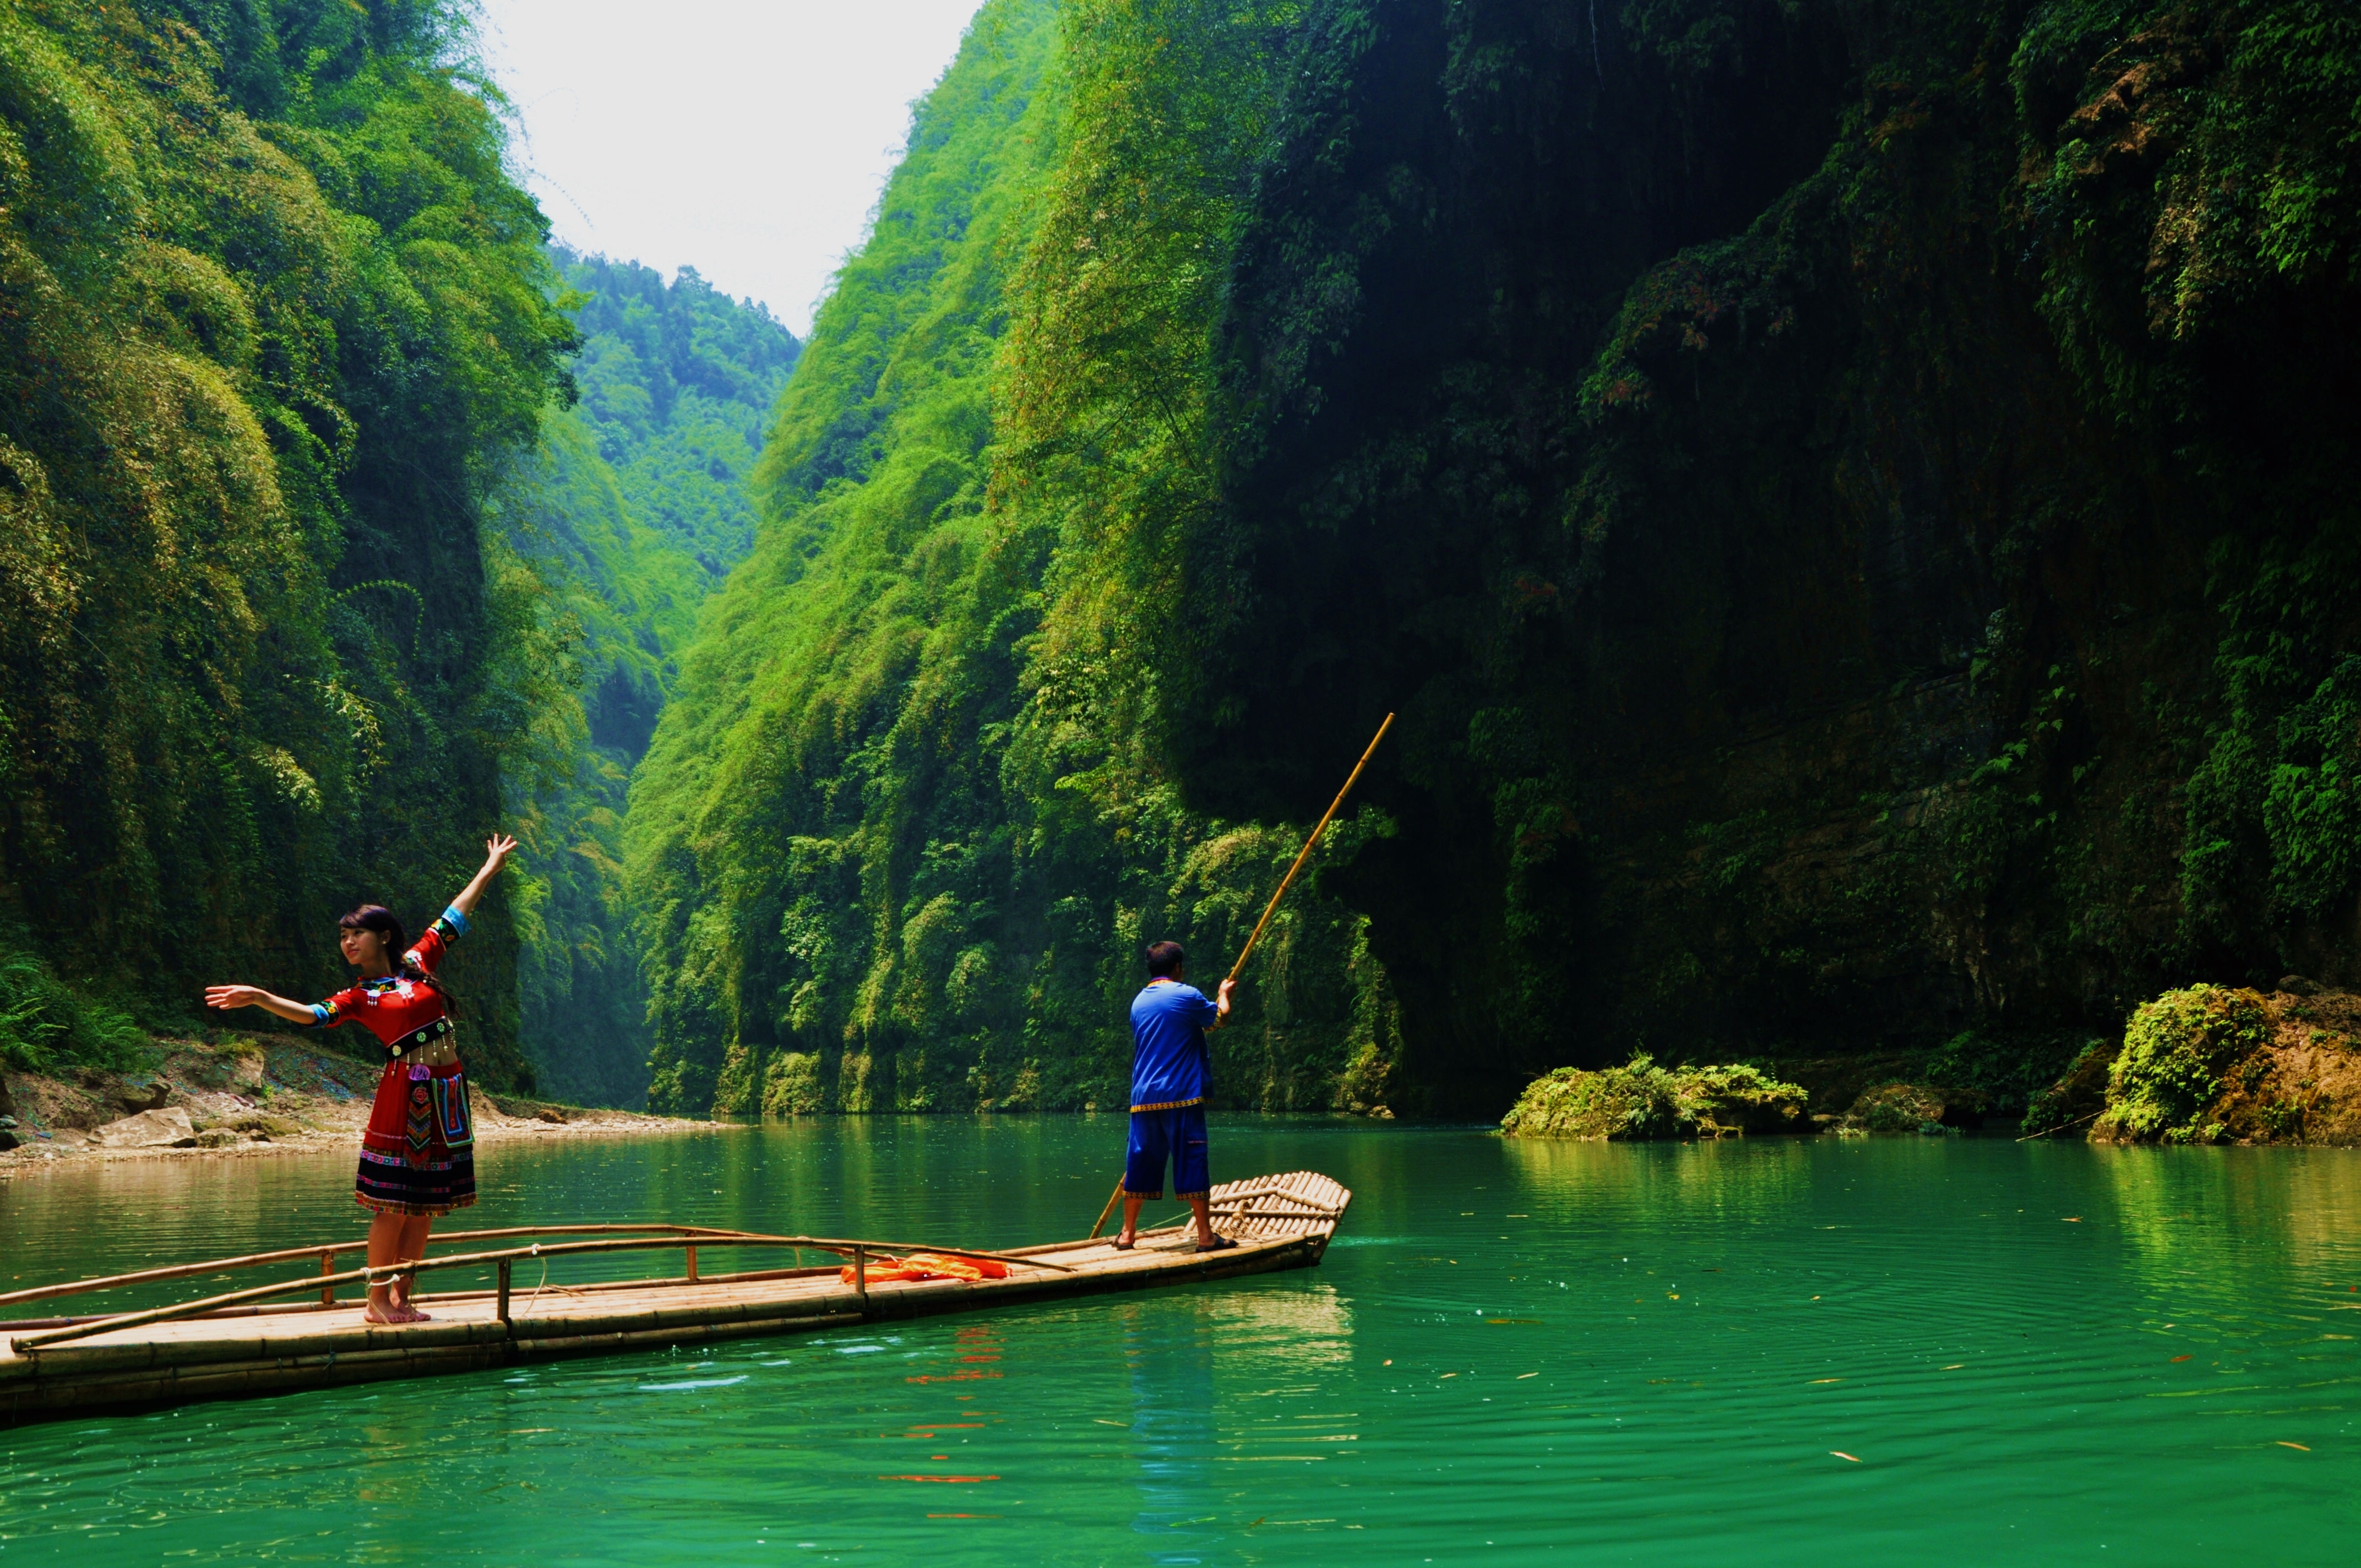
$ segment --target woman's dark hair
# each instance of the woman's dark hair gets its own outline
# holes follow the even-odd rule
[[[1180,944],[1165,939],[1150,945],[1145,951],[1149,975],[1156,978],[1170,978],[1180,970],[1186,958]]]
[[[424,985],[442,996],[449,1011],[457,1012],[457,1000],[435,977],[411,962],[404,927],[389,908],[376,905],[362,905],[339,918],[339,928],[367,930],[379,935],[392,960],[395,975]]]

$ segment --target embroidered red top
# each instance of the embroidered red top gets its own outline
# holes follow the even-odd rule
[[[335,1027],[346,1023],[358,1023],[378,1038],[390,1056],[399,1056],[451,1032],[445,997],[436,989],[399,974],[364,981],[313,1006],[313,1026]],[[450,942],[467,930],[466,917],[455,907],[448,907],[403,956],[404,966],[430,974],[439,966]]]

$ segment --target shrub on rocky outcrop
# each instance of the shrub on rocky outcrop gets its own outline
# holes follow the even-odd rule
[[[1662,1068],[1644,1054],[1621,1066],[1597,1070],[1560,1069],[1531,1082],[1500,1124],[1506,1135],[1630,1140],[1722,1136],[1754,1132],[1788,1130],[1800,1124],[1807,1091],[1744,1065]]]
[[[2274,1022],[2268,1001],[2256,991],[2199,984],[2141,1004],[2127,1025],[2124,1046],[2110,1072],[2106,1109],[2094,1124],[2092,1137],[2102,1140],[2187,1142],[2213,1140],[2222,1135],[2199,1115],[2222,1092],[2229,1068],[2271,1044]]]
[[[2275,994],[2201,985],[2160,997],[2136,1010],[2104,1084],[2105,1106],[2088,1135],[2093,1141],[2361,1146],[2361,995],[2290,979]],[[2088,1058],[2053,1091],[2063,1123],[2070,1099],[2096,1103],[2091,1082],[2100,1069]]]

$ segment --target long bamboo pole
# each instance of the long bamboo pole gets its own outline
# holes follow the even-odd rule
[[[2033,1141],[2078,1125],[2084,1122],[2090,1121],[2103,1113],[2105,1107],[2039,1133],[2018,1137],[2015,1142]]]
[[[1320,818],[1266,908],[1226,979],[1235,981],[1284,895],[1309,858],[1328,824],[1340,808],[1395,719],[1395,715],[1389,712],[1325,814]]]
[[[1315,826],[1255,927],[1226,979],[1234,982],[1237,979],[1284,895],[1309,858],[1327,825],[1340,808],[1395,719],[1395,715],[1389,712],[1332,804]],[[1122,1195],[1120,1180],[1088,1234],[1094,1240]]]

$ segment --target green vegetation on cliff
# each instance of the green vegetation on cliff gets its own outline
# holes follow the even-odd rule
[[[908,150],[782,394],[796,345],[696,282],[545,253],[449,7],[395,0],[80,6],[0,1],[0,935],[16,1047],[95,1051],[209,971],[324,985],[325,916],[363,894],[424,913],[506,801],[533,836],[533,871],[461,956],[486,1068],[519,1074],[518,1023],[585,1097],[629,1097],[642,1027],[659,1105],[770,1112],[1112,1103],[1140,942],[1175,935],[1210,979],[1380,713],[1402,721],[1252,981],[1216,1074],[1229,1103],[1497,1112],[1539,1071],[1676,1050],[1719,1061],[1879,1053],[1948,1064],[1918,1081],[2078,1115],[2092,1064],[2046,1091],[2075,1046],[2169,987],[2361,981],[2361,613],[2356,342],[2361,342],[2361,19],[2325,0],[1840,3],[1837,0],[992,0],[912,124]],[[2123,1094],[2142,1135],[2206,1124],[2162,1047]]]
[[[1924,1055],[1971,1031],[2013,1108],[2077,1040],[2168,984],[2361,964],[2334,916],[2361,895],[2345,823],[2354,767],[2344,660],[2361,653],[2361,621],[2331,592],[2361,535],[2348,485],[2361,405],[2345,368],[2361,319],[2354,21],[2310,0],[2217,6],[1648,1],[1594,15],[1576,4],[1003,0],[925,106],[869,246],[845,270],[763,460],[762,539],[695,648],[633,801],[630,883],[646,924],[664,1101],[741,1110],[1104,1102],[1117,1076],[1137,940],[1173,933],[1218,965],[1289,839],[1385,710],[1403,718],[1220,1076],[1239,1102],[1498,1109],[1537,1070],[1679,1045],[1710,1059],[1874,1048]]]
[[[1170,934],[1191,946],[1200,972],[1225,961],[1296,841],[1295,828],[1221,822],[1186,809],[1125,713],[1036,696],[1045,671],[1088,654],[1051,646],[1042,620],[1062,549],[1123,507],[1127,484],[1170,492],[1187,470],[1188,374],[1203,356],[1218,298],[1217,254],[1122,302],[1096,291],[1102,254],[1170,266],[1196,252],[1203,214],[1235,196],[1236,167],[1194,167],[1217,119],[1251,137],[1263,31],[1226,32],[1246,11],[1206,8],[1181,29],[1131,6],[987,5],[943,82],[920,107],[870,238],[824,305],[763,462],[761,542],[718,598],[632,792],[631,887],[644,923],[658,1035],[654,1104],[720,1112],[1074,1106],[1118,1102],[1129,1048],[1123,1018],[1142,941]],[[1220,1036],[1224,1092],[1245,1102],[1321,1107],[1370,1088],[1391,1010],[1350,913],[1307,894],[1277,934],[1248,1025]],[[1110,612],[1128,619],[1190,612],[1144,591]],[[1375,822],[1345,826],[1330,854],[1347,857]],[[1235,37],[1255,46],[1241,59],[1202,47]],[[1163,178],[1142,193],[1139,168],[1160,159]],[[1120,233],[1093,214],[1126,202]],[[1016,450],[998,433],[1016,398]]]
[[[456,7],[413,0],[255,0],[240,5],[0,3],[0,902],[17,1039],[103,1056],[109,1003],[56,1000],[60,983],[152,1021],[188,1018],[201,983],[239,974],[292,992],[325,991],[337,977],[334,915],[368,897],[423,921],[466,875],[555,674],[533,587],[483,550],[482,510],[510,455],[531,443],[574,331],[546,302],[542,217],[506,172],[498,108],[466,69]],[[453,966],[480,1069],[493,1082],[518,1076],[515,935],[497,897]]]
[[[1213,741],[1183,778],[1214,809],[1249,805],[1219,753],[1249,748],[1274,774],[1344,742],[1333,714],[1382,703],[1404,709],[1400,769],[1372,783],[1403,828],[1343,881],[1404,1002],[1405,1073],[1456,1098],[1500,1099],[1529,1060],[1594,1062],[1673,1039],[1706,1057],[1925,1046],[1971,1025],[1999,1038],[2115,1023],[2136,999],[2202,973],[2245,980],[2361,956],[2270,885],[2352,909],[2352,871],[2324,850],[2341,788],[2331,676],[2356,623],[2279,562],[2334,560],[2355,536],[2354,458],[2356,188],[2334,172],[2352,155],[2354,24],[2328,5],[1982,7],[1928,2],[1892,8],[1686,3],[1627,5],[1591,30],[1564,6],[1377,7],[1299,100],[1232,284],[1235,378],[1265,416],[1188,558],[1237,564],[1213,598],[1249,607],[1178,726]],[[2274,821],[2324,846],[2318,854],[2273,849]]]

